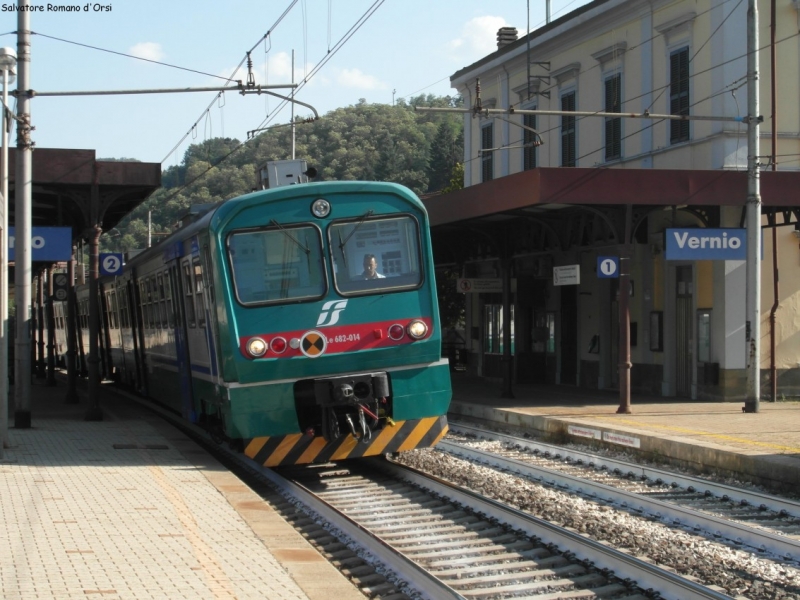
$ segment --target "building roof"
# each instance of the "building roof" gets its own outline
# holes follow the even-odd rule
[[[85,236],[88,230],[99,222],[105,232],[111,229],[161,186],[161,163],[147,163],[131,161],[110,161],[96,160],[94,150],[35,148],[32,154],[32,226],[72,227],[74,240]],[[16,149],[9,148],[9,224],[13,226],[15,214]]]
[[[747,197],[747,175],[746,171],[571,168],[553,167],[532,169],[502,177],[447,194],[430,197],[423,202],[429,214],[431,226],[474,220],[489,216],[539,207],[545,209],[552,205],[599,205],[728,206],[745,206]],[[800,171],[765,171],[760,174],[762,203],[763,207],[794,209],[800,205]]]

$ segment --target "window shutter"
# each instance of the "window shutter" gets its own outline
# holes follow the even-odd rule
[[[670,114],[689,115],[690,100],[689,95],[689,51],[688,47],[672,53],[670,57]],[[676,143],[689,140],[689,121],[678,121],[672,120],[670,124],[670,143]]]
[[[534,133],[524,128],[523,133],[523,141],[524,145],[523,154],[523,170],[529,170],[534,168],[537,166],[536,161],[536,147],[533,145],[536,139]],[[534,129],[536,128],[536,115],[523,115],[523,124],[527,127]]]
[[[562,146],[561,150],[562,160],[561,162],[563,167],[576,167],[576,120],[574,116],[562,115]],[[562,96],[561,101],[561,111],[575,111],[576,103],[575,92],[571,92]]]
[[[493,125],[489,124],[481,129],[481,148],[484,150],[489,150],[481,153],[482,172],[482,181],[485,182],[493,179],[493,152],[490,150],[493,146]]]
[[[606,160],[613,160],[621,157],[621,118],[607,118],[605,120],[605,156]],[[615,112],[617,113],[621,111],[621,75],[617,74],[605,80],[605,112]]]

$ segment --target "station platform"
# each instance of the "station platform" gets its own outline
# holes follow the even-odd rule
[[[561,443],[569,441],[640,454],[650,459],[758,484],[775,491],[797,492],[800,488],[800,401],[759,402],[759,413],[743,413],[744,403],[701,402],[683,399],[631,395],[631,414],[616,414],[620,405],[619,392],[587,390],[573,386],[525,384],[512,386],[513,398],[502,398],[502,385],[454,371],[452,375],[453,395],[449,415],[452,420],[464,419],[491,423],[547,440]]]
[[[5,548],[0,566],[0,597],[6,600],[51,599],[178,599],[363,600],[364,596],[268,504],[182,433],[135,404],[126,404],[116,394],[102,393],[102,422],[84,421],[87,405],[85,395],[79,404],[64,404],[66,386],[49,387],[36,381],[32,388],[31,429],[14,429],[13,415],[9,424],[9,444],[0,463],[0,504],[3,526],[0,530],[0,546]]]

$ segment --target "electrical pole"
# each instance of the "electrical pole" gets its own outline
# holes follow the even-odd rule
[[[9,354],[8,297],[8,216],[10,208],[8,197],[8,155],[9,133],[11,128],[12,116],[7,109],[8,101],[8,87],[14,82],[16,63],[16,54],[12,48],[3,48],[0,53],[2,76],[2,118],[0,122],[2,126],[2,153],[0,157],[0,196],[2,196],[2,217],[0,217],[0,270],[0,458],[4,458],[4,448],[10,444],[8,433],[9,391],[8,362]]]
[[[30,70],[31,56],[29,0],[18,0],[18,80],[17,91],[18,113],[15,187],[15,292],[16,314],[15,367],[15,428],[26,429],[31,428],[31,358],[32,258],[31,238],[32,230],[32,157],[30,101]]]
[[[754,413],[759,412],[760,389],[761,275],[761,208],[759,158],[759,134],[760,130],[758,68],[758,19],[757,0],[748,0],[747,25],[747,79],[748,101],[748,155],[747,176],[748,184],[746,206],[747,251],[746,262],[746,340],[748,353],[747,366],[746,400],[743,412]]]
[[[295,104],[292,100],[291,105],[291,157],[293,161],[295,159],[296,139],[296,127],[294,113]],[[295,63],[294,48],[292,54],[291,82],[294,86],[294,79],[295,75],[294,70]],[[291,97],[293,100],[295,92],[293,86],[291,93]]]

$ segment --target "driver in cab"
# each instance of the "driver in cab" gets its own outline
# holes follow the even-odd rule
[[[362,274],[362,279],[366,280],[377,279],[382,279],[386,277],[377,271],[377,262],[376,257],[372,254],[365,254],[363,264],[364,270]]]

